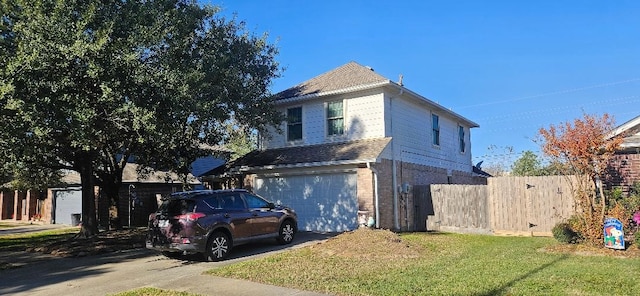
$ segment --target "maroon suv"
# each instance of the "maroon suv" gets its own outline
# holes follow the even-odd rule
[[[261,197],[246,190],[238,189],[231,190],[203,190],[173,193],[169,198],[164,199],[157,212],[150,214],[146,244],[147,248],[162,251],[166,256],[173,257],[181,254],[198,253],[204,254],[206,260],[217,261],[226,257],[231,250],[233,246],[251,241],[268,238],[276,238],[279,243],[284,244],[291,243],[297,231],[297,215],[291,208],[277,206]]]

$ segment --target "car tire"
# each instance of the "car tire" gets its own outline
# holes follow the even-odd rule
[[[292,242],[294,238],[296,231],[295,227],[292,221],[288,220],[285,220],[280,226],[279,230],[279,234],[277,238],[278,243],[283,244],[288,244]]]
[[[223,232],[217,231],[212,234],[209,239],[207,243],[207,248],[205,254],[205,258],[209,261],[219,261],[225,258],[228,254],[231,249],[231,242],[227,235]]]

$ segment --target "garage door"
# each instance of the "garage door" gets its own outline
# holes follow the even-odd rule
[[[73,221],[74,218],[77,219],[79,218],[82,211],[82,194],[81,189],[68,189],[55,191],[54,195],[55,197],[55,211],[54,224],[66,224],[73,225],[79,221]]]
[[[339,174],[329,174],[279,177],[260,177],[256,179],[255,192],[276,203],[288,206],[294,209],[298,215],[300,230],[308,231],[339,232],[350,230],[357,228],[357,213],[358,207],[356,191],[357,177],[355,173],[343,173]]]

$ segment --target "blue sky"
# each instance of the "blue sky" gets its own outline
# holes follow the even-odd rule
[[[236,14],[238,19],[245,21],[248,30],[257,34],[267,33],[280,50],[277,59],[285,69],[282,77],[274,81],[272,91],[277,92],[351,61],[374,68],[376,72],[396,82],[401,73],[406,87],[478,123],[481,127],[471,130],[473,163],[483,160],[485,164],[515,160],[524,150],[539,151],[539,146],[533,142],[539,128],[572,120],[586,114],[610,113],[619,125],[640,114],[640,1],[331,1],[262,1],[224,0],[207,2],[221,7],[225,16]],[[506,147],[514,147],[510,154]]]

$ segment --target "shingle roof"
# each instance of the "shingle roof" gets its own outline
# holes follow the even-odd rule
[[[379,138],[346,142],[282,148],[263,150],[256,150],[238,159],[229,165],[230,168],[271,166],[292,165],[298,165],[316,163],[323,163],[351,161],[370,161],[379,157],[382,152],[392,139],[390,138]]]
[[[138,164],[132,163],[128,163],[123,171],[122,180],[123,183],[174,183],[181,182],[181,177],[176,174],[171,172],[153,171],[145,175],[139,175],[137,172]],[[80,175],[74,171],[65,171],[61,181],[68,186],[77,185],[81,185]],[[193,185],[200,182],[190,173],[187,181]]]
[[[390,80],[373,71],[371,68],[363,66],[353,61],[320,75],[299,84],[276,94],[276,100],[302,96],[313,94],[317,94],[351,88],[365,85],[369,85],[381,83],[390,83]]]

